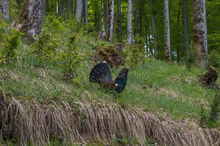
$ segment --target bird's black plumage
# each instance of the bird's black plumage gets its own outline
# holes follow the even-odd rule
[[[90,73],[89,81],[92,82],[97,83],[102,87],[107,90],[113,90],[117,92],[118,93],[122,93],[125,88],[127,82],[128,70],[129,72],[128,68],[123,68],[119,74],[116,78],[115,80],[112,80],[111,72],[109,68],[107,63],[100,63],[96,65],[95,65],[92,69]]]

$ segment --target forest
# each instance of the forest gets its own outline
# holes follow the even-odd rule
[[[220,1],[216,0],[85,0],[0,0],[0,112],[0,145],[42,145],[49,146],[58,145],[73,146],[84,145],[88,146],[117,145],[139,145],[148,146],[152,145],[161,146],[165,145],[172,146],[201,146],[220,146],[220,81],[219,77],[220,67]]]

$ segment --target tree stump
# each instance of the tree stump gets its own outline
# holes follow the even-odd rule
[[[211,67],[208,67],[205,73],[199,77],[199,81],[201,84],[206,86],[215,85],[218,78],[218,72],[214,67],[210,66]]]

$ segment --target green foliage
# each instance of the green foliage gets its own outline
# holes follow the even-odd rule
[[[17,55],[16,49],[17,49],[20,43],[20,38],[22,35],[22,33],[14,29],[14,30],[11,31],[11,32],[3,34],[3,42],[0,43],[0,49],[1,47],[0,54],[0,63],[7,63],[7,64],[16,59],[16,55]]]
[[[211,52],[208,57],[209,57],[209,59],[208,66],[212,66],[218,70],[219,72],[220,70],[220,51],[218,51],[217,49],[212,51]]]
[[[195,63],[196,57],[196,50],[194,49],[190,49],[190,51],[189,49],[187,53],[188,55],[186,57],[186,67],[188,71],[190,71],[192,67]],[[195,48],[193,47],[192,47],[190,48]]]
[[[125,51],[126,57],[125,61],[129,66],[129,67],[133,68],[139,64],[140,62],[145,60],[145,56],[144,56],[145,54],[143,48],[141,46],[141,38],[137,35],[135,38],[135,44],[130,45],[128,44],[125,46],[126,50],[125,49],[126,53]]]
[[[209,124],[210,127],[216,127],[216,125],[219,119],[220,111],[220,91],[218,91],[215,96],[212,104],[211,105],[211,110],[208,124]]]
[[[121,133],[117,133],[115,139],[111,142],[110,146],[111,144],[112,146],[116,144],[117,145],[140,145],[140,144],[137,139],[138,138],[136,138],[129,136],[123,132],[119,132]]]
[[[41,61],[45,61],[44,60],[51,62],[56,60],[57,52],[57,51],[61,45],[61,43],[59,37],[55,34],[50,33],[44,30],[43,30],[41,34],[39,36],[38,40],[32,45],[33,49],[33,53],[37,55]]]
[[[19,10],[18,11],[19,6],[16,0],[10,0],[10,4],[9,9],[10,19],[13,20],[18,18]]]
[[[80,54],[79,53],[78,48],[77,50],[76,39],[76,35],[71,35],[67,43],[67,48],[63,51],[61,55],[60,62],[61,62],[64,76],[69,79],[76,77],[77,73],[76,75],[76,69],[82,65],[83,56]]]

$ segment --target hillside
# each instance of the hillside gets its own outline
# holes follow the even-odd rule
[[[184,65],[165,62],[148,57],[143,57],[136,65],[131,67],[128,62],[113,71],[113,77],[115,77],[123,66],[130,66],[127,85],[123,93],[119,94],[107,93],[99,89],[99,85],[88,82],[90,70],[96,63],[94,60],[96,46],[105,46],[112,45],[107,42],[97,39],[95,34],[87,34],[82,30],[76,31],[74,27],[66,30],[61,28],[69,27],[69,24],[58,24],[51,22],[46,22],[43,31],[36,44],[29,44],[19,37],[14,40],[5,39],[5,44],[18,41],[21,45],[17,45],[14,56],[8,59],[3,58],[0,70],[1,96],[1,129],[2,133],[1,144],[43,144],[47,145],[60,144],[66,145],[79,144],[89,144],[94,143],[94,145],[114,144],[161,145],[219,145],[219,123],[213,128],[201,127],[202,117],[209,117],[210,106],[213,101],[215,94],[218,90],[215,86],[211,87],[205,87],[199,84],[198,80],[198,76],[204,73],[205,70],[193,66],[189,72]],[[9,32],[5,32],[10,39],[19,34]],[[50,26],[54,27],[50,31]],[[218,85],[220,84],[220,80],[218,79]]]

